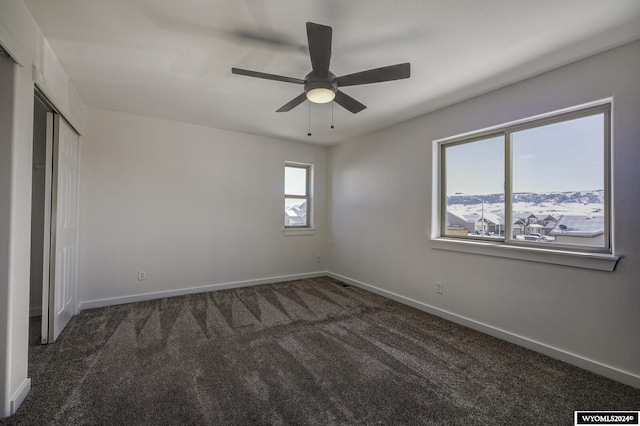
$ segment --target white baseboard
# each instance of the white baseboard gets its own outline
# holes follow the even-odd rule
[[[640,389],[640,377],[633,374],[583,357],[512,333],[436,307],[415,300],[390,291],[379,288],[332,272],[325,273],[331,277],[418,309],[453,322],[520,346],[543,354],[622,383],[635,387]]]
[[[42,313],[42,307],[30,307],[30,311],[29,316],[31,317],[40,316]]]
[[[79,302],[77,311],[79,312],[83,310],[142,301],[200,293],[219,290],[244,287],[265,284],[319,277],[328,275],[328,271],[319,271],[311,273],[273,277],[267,278],[206,285],[188,288],[147,293],[112,298],[84,301]]]
[[[31,378],[26,378],[21,384],[11,397],[9,405],[9,415],[13,415],[18,409],[21,405],[29,393],[31,389]]]

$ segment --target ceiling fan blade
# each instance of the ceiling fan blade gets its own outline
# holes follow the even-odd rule
[[[280,108],[275,112],[287,112],[291,110],[303,102],[307,99],[305,93],[302,93],[302,94],[293,99],[286,104]]]
[[[339,87],[368,84],[396,80],[410,78],[410,63],[403,63],[401,64],[393,65],[369,70],[355,73],[339,77],[336,80]]]
[[[367,107],[361,103],[348,95],[338,90],[334,99],[334,101],[346,109],[354,114],[358,113]]]
[[[232,68],[232,73],[235,74],[271,80],[281,81],[286,82],[299,84],[303,84],[306,82],[301,79],[283,76],[254,71],[237,68]]]
[[[332,34],[332,28],[328,26],[308,22],[306,23],[310,57],[312,65],[313,73],[318,79],[326,79],[328,76],[331,56]]]

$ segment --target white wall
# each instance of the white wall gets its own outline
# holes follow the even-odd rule
[[[84,106],[26,7],[20,0],[0,1],[0,42],[22,66],[13,66],[10,72],[4,65],[1,75],[3,92],[11,93],[11,97],[3,96],[0,111],[0,120],[3,124],[1,146],[2,155],[6,155],[0,162],[2,179],[0,201],[0,285],[1,305],[0,316],[0,417],[7,416],[17,409],[30,389],[30,382],[27,375],[30,255],[32,155],[32,141],[34,86],[33,71],[35,66],[37,81],[43,91],[76,127],[81,127],[84,111]]]
[[[136,300],[135,296],[148,293],[173,294],[196,287],[206,290],[215,285],[279,278],[324,271],[327,193],[327,148],[93,108],[89,108],[81,153],[80,234],[80,293],[81,309],[126,300]],[[312,163],[315,171],[314,210],[315,235],[283,236],[283,182],[285,161]],[[146,271],[147,280],[138,282],[138,269]],[[318,253],[323,261],[316,263]]]
[[[530,346],[640,387],[640,248],[639,229],[640,199],[638,192],[640,153],[640,86],[637,79],[640,66],[640,42],[635,42],[533,78],[426,115],[397,126],[330,148],[330,202],[329,270],[339,276],[395,294],[406,301],[473,326]],[[623,256],[614,273],[437,250],[431,248],[429,241],[432,207],[432,141],[438,139],[604,98],[614,96],[613,117],[613,174],[616,253]],[[435,281],[444,282],[444,295],[435,294]]]

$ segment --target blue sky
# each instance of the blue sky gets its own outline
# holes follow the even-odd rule
[[[513,176],[513,192],[559,192],[604,189],[604,175],[603,114],[591,116],[520,131],[512,134]],[[502,193],[504,183],[504,139],[500,136],[462,145],[447,147],[447,195],[452,195],[458,192],[474,195]]]

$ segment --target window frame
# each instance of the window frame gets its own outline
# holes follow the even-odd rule
[[[290,199],[298,199],[305,200],[307,204],[307,210],[306,223],[303,225],[283,225],[285,231],[288,230],[307,230],[312,229],[312,220],[313,216],[312,211],[312,172],[313,166],[310,164],[286,161],[284,165],[284,170],[283,200]],[[305,195],[295,195],[286,193],[286,168],[296,168],[305,170],[306,179],[305,190]]]
[[[431,238],[432,248],[527,260],[612,271],[619,259],[615,254],[613,236],[613,194],[611,181],[612,165],[611,161],[612,143],[611,137],[612,129],[613,98],[602,100],[511,122],[476,131],[433,141],[434,167],[432,233]],[[538,242],[517,240],[513,238],[512,185],[513,173],[511,156],[513,143],[512,135],[517,132],[603,113],[604,127],[603,154],[604,168],[604,247],[570,245],[564,244],[542,245]],[[504,171],[505,183],[504,187],[505,211],[504,223],[505,235],[501,238],[489,238],[477,236],[447,234],[446,165],[446,147],[469,143],[502,135],[504,139]]]

